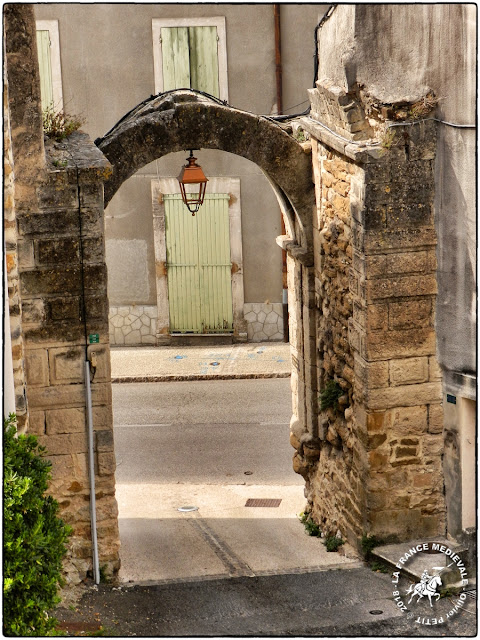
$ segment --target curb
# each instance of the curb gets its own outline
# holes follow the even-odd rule
[[[115,384],[122,383],[135,383],[156,382],[179,381],[210,380],[245,379],[287,378],[291,377],[291,372],[283,372],[279,373],[223,374],[190,374],[168,375],[127,376],[116,377],[112,377],[111,383]]]

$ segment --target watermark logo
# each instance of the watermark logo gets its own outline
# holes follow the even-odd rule
[[[415,623],[429,626],[442,624],[463,608],[467,597],[464,593],[460,593],[453,604],[449,601],[447,607],[443,606],[442,611],[430,616],[416,615],[414,609],[424,598],[428,599],[430,608],[435,609],[435,604],[442,598],[439,590],[442,586],[442,573],[453,568],[459,572],[462,587],[468,585],[467,573],[464,563],[458,555],[447,546],[440,543],[427,542],[415,545],[406,552],[399,560],[395,566],[399,570],[392,573],[393,596],[398,608],[410,618],[415,618]],[[424,568],[419,582],[412,584],[405,591],[400,584],[402,571],[413,558],[425,553],[430,554],[435,553],[444,555],[446,559],[444,566],[435,566],[428,568]]]

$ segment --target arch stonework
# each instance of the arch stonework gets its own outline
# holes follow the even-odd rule
[[[242,112],[184,89],[154,97],[137,106],[93,147],[86,134],[76,132],[62,144],[42,143],[39,100],[32,104],[37,121],[33,123],[24,109],[32,95],[31,80],[35,75],[34,15],[30,5],[10,5],[6,22],[26,18],[30,29],[7,29],[7,71],[12,147],[15,170],[14,208],[8,220],[10,261],[8,275],[11,314],[20,317],[15,336],[23,335],[28,432],[36,434],[53,462],[51,492],[59,500],[62,516],[74,528],[65,569],[71,582],[80,582],[92,566],[89,508],[88,445],[86,435],[85,362],[95,350],[97,365],[92,387],[97,518],[100,565],[113,574],[119,567],[118,511],[115,496],[115,466],[108,325],[107,274],[104,244],[104,207],[125,180],[143,166],[168,153],[193,148],[219,149],[254,161],[268,177],[284,212],[288,235],[276,239],[287,251],[293,399],[291,431],[295,470],[305,478],[308,510],[326,534],[339,533],[355,546],[365,533],[398,541],[442,534],[446,525],[441,461],[443,425],[441,376],[436,359],[434,317],[436,286],[433,164],[435,159],[435,129],[432,123],[404,128],[389,153],[358,142],[371,133],[362,108],[341,90],[320,83],[311,91],[312,117],[301,122],[312,138],[313,155],[308,155],[288,132],[269,118]],[[343,394],[328,405],[318,401],[331,384]],[[27,73],[28,54],[34,71]],[[19,83],[17,71],[26,75]]]
[[[311,159],[300,144],[280,125],[268,118],[236,109],[192,91],[178,90],[154,96],[140,104],[120,120],[104,137],[96,139],[95,143],[112,165],[113,176],[105,185],[105,207],[123,182],[145,165],[170,153],[190,149],[215,149],[241,156],[257,164],[267,176],[279,200],[289,237],[304,249],[312,250],[311,218],[314,199]]]

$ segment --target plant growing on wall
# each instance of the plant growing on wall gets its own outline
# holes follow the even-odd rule
[[[310,514],[302,512],[299,516],[300,521],[301,521],[305,528],[306,532],[309,536],[317,537],[321,537],[322,533],[319,525],[315,523]]]
[[[345,542],[345,541],[340,538],[336,536],[329,536],[325,538],[324,542],[323,542],[326,547],[327,552],[334,552],[338,551],[339,547],[346,543]]]
[[[81,127],[84,123],[84,120],[78,116],[67,114],[62,110],[56,111],[53,107],[49,107],[44,110],[42,115],[43,121],[43,129],[46,136],[55,140],[60,141],[66,138]]]
[[[333,380],[328,380],[320,394],[320,403],[321,401],[320,409],[323,411],[331,407],[337,410],[338,406],[338,399],[343,395],[343,391],[337,382]]]
[[[57,516],[58,504],[52,497],[45,495],[50,478],[51,463],[40,456],[45,450],[39,446],[35,435],[16,435],[16,416],[12,413],[4,422],[4,567],[3,631],[6,636],[34,636],[53,635],[57,621],[46,614],[59,600],[57,593],[61,580],[62,559],[66,551],[65,542],[71,531]]]

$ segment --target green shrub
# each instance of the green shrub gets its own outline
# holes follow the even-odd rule
[[[66,550],[64,544],[71,530],[57,517],[58,503],[50,496],[44,495],[49,483],[51,463],[41,457],[45,447],[40,447],[34,435],[16,435],[16,418],[12,413],[4,422],[4,576],[3,631],[6,636],[33,636],[52,635],[57,621],[47,615],[47,611],[60,601],[56,594],[61,581],[61,561]]]
[[[383,544],[382,540],[374,535],[363,534],[361,541],[362,550],[366,561],[370,560],[372,556],[372,552],[374,548]]]
[[[314,521],[309,513],[302,512],[299,516],[300,520],[304,526],[306,531],[309,536],[317,537],[321,537],[322,533],[320,527]]]
[[[338,548],[343,545],[345,541],[335,536],[330,536],[325,538],[323,542],[326,547],[327,552],[334,552],[338,551]]]
[[[343,395],[343,391],[337,382],[333,380],[328,380],[324,388],[320,393],[321,409],[323,411],[331,407],[337,410],[338,406],[338,399]]]

